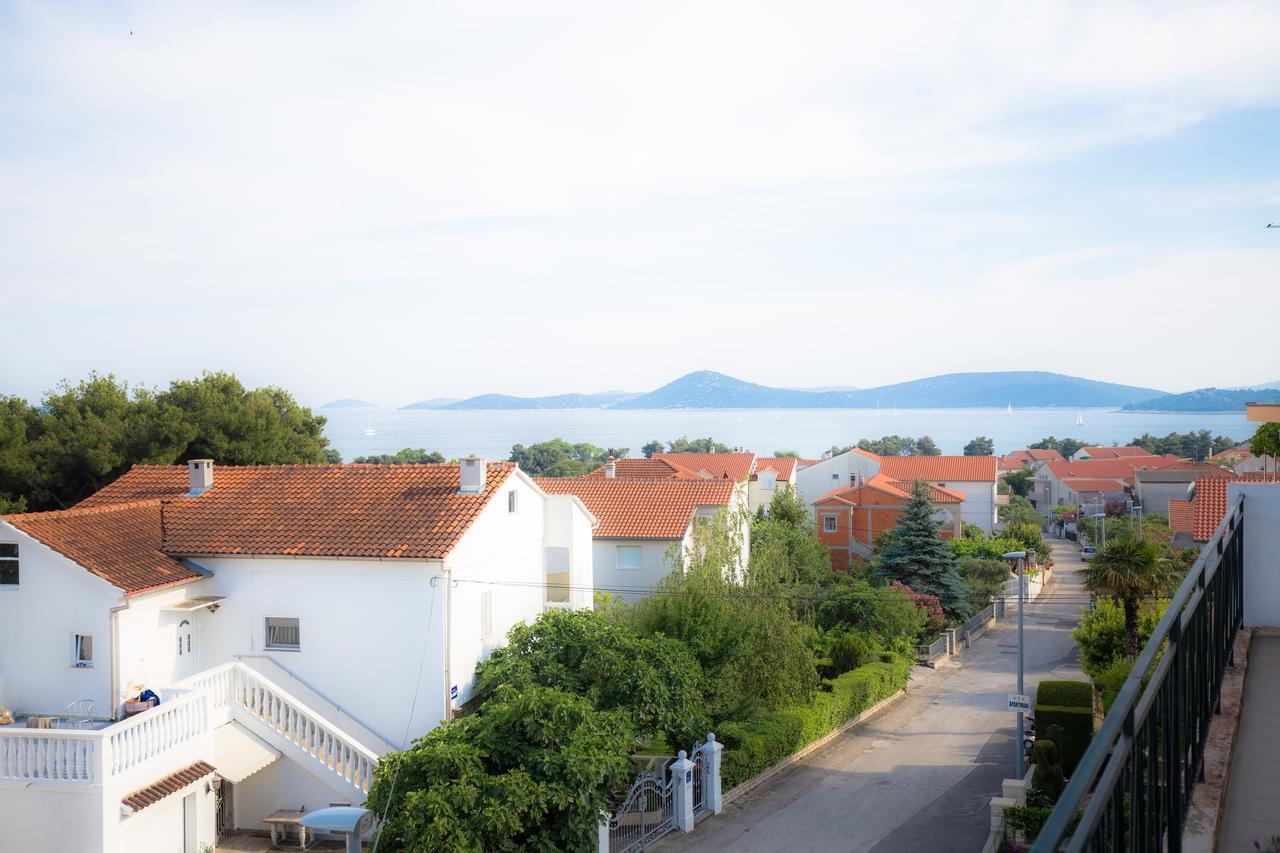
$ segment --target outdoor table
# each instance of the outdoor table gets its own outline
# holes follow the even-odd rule
[[[304,850],[307,846],[307,828],[298,822],[306,813],[301,810],[278,810],[265,818],[264,822],[268,824],[271,832],[273,846],[278,845],[286,839],[289,826],[296,826],[299,834],[299,848]]]
[[[38,729],[52,729],[56,727],[54,722],[57,718],[53,716],[30,716],[27,721],[27,728]]]

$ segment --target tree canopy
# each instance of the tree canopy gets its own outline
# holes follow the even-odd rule
[[[325,463],[330,449],[322,432],[326,419],[299,405],[288,392],[274,386],[247,390],[232,373],[212,372],[190,380],[175,380],[163,391],[131,386],[111,375],[94,374],[75,385],[64,381],[35,407],[14,396],[0,399],[0,507],[40,510],[66,508],[103,487],[136,464],[175,464],[195,458],[211,458],[222,464]]]
[[[382,454],[356,457],[353,461],[357,463],[372,464],[421,464],[442,463],[446,461],[445,457],[437,451],[428,452],[423,448],[404,448],[393,454]]]
[[[1138,606],[1141,599],[1167,592],[1173,585],[1174,577],[1167,561],[1162,559],[1157,545],[1149,540],[1141,540],[1128,536],[1119,536],[1108,540],[1091,562],[1084,568],[1084,586],[1092,593],[1119,599],[1124,609],[1125,641],[1125,654],[1130,657],[1136,656],[1139,650],[1138,625]]]
[[[1008,471],[1004,474],[1003,481],[1009,488],[1012,494],[1024,498],[1029,495],[1033,485],[1034,473],[1027,469]]]
[[[517,463],[524,472],[533,476],[566,477],[579,476],[602,466],[610,455],[621,457],[626,455],[628,448],[616,448],[604,449],[589,443],[572,444],[561,438],[555,438],[527,446],[520,444],[513,445],[510,460]]]
[[[941,455],[941,451],[931,437],[925,435],[917,439],[907,436],[887,435],[877,439],[860,439],[855,445],[833,446],[825,453],[829,457],[839,455],[856,448],[882,456],[898,456]]]
[[[1057,450],[1063,457],[1068,458],[1085,446],[1087,442],[1071,438],[1058,439],[1053,436],[1049,436],[1029,446],[1029,449],[1036,449]]]
[[[1132,439],[1129,446],[1139,446],[1154,454],[1171,454],[1196,460],[1204,460],[1209,456],[1229,449],[1237,443],[1225,435],[1213,436],[1210,430],[1202,429],[1195,432],[1182,433],[1172,432],[1161,438],[1145,433]]]
[[[994,443],[991,438],[984,436],[977,436],[966,444],[963,450],[963,455],[968,456],[989,456],[994,455]]]
[[[885,546],[876,559],[876,572],[889,580],[899,580],[917,593],[936,596],[950,615],[957,617],[967,616],[969,611],[968,598],[970,592],[957,572],[956,559],[953,549],[939,534],[941,522],[935,518],[936,507],[931,499],[928,486],[923,481],[914,481],[911,487],[911,496],[897,524],[888,535]]]

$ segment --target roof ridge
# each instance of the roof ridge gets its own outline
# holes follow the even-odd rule
[[[53,518],[74,517],[111,512],[163,503],[167,499],[161,498],[145,499],[84,507],[79,505],[58,510],[48,510],[0,515],[0,518],[7,520],[33,518]]]

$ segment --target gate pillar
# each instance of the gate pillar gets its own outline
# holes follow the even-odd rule
[[[673,803],[673,815],[676,828],[685,833],[693,831],[695,823],[694,817],[693,776],[695,764],[687,758],[687,752],[680,750],[677,758],[670,766],[670,780]]]

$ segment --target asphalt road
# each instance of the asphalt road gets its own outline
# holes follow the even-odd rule
[[[906,698],[797,764],[766,785],[728,806],[723,814],[704,819],[690,835],[671,834],[652,849],[668,851],[874,851],[878,853],[979,852],[990,830],[989,799],[1000,794],[1001,779],[1014,776],[1014,714],[1007,710],[1007,695],[1016,687],[1016,632],[1013,611],[1005,622],[976,641],[973,647],[935,670],[916,666]],[[1086,679],[1076,665],[1076,651],[1070,635],[1087,600],[1075,571],[1081,566],[1074,543],[1054,541],[1055,576],[1039,601],[1027,607],[1025,623],[1027,693],[1042,679]]]

